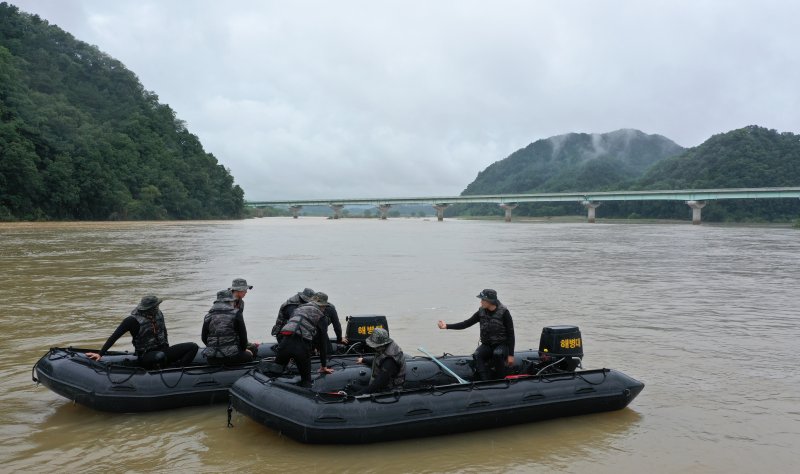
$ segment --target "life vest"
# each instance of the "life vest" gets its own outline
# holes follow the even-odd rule
[[[324,318],[324,315],[318,306],[313,303],[308,303],[296,308],[288,322],[280,329],[279,333],[285,335],[298,335],[308,341],[312,341],[317,331],[317,325],[320,319]]]
[[[271,331],[271,336],[277,336],[283,327],[291,317],[295,309],[300,306],[306,304],[300,297],[299,293],[290,298],[281,305],[275,324]]]
[[[204,321],[208,322],[208,327],[207,346],[203,351],[204,357],[221,358],[234,356],[240,352],[240,342],[238,334],[235,329],[234,323],[240,309],[234,308],[233,305],[227,302],[215,302],[210,310],[205,316]]]
[[[491,312],[484,308],[479,308],[480,339],[482,343],[489,344],[497,344],[507,342],[507,334],[504,322],[504,316],[508,310],[502,303],[498,302],[495,311]]]
[[[370,382],[371,383],[384,360],[391,358],[393,359],[399,368],[396,376],[390,381],[390,386],[386,389],[401,388],[405,381],[405,372],[406,366],[404,354],[398,345],[394,341],[389,343],[385,349],[374,358],[372,366],[372,374]]]
[[[133,344],[137,355],[141,355],[147,352],[158,350],[166,350],[169,346],[163,313],[158,309],[153,317],[146,316],[144,312],[135,309],[131,312],[131,316],[135,318],[139,324],[139,331],[133,338]]]

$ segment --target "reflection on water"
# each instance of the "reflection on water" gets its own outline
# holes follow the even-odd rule
[[[707,471],[777,469],[800,461],[796,448],[800,427],[800,371],[795,357],[800,344],[796,299],[799,287],[800,233],[793,229],[670,225],[511,224],[465,221],[274,219],[237,222],[173,223],[32,224],[0,225],[0,299],[5,305],[0,320],[0,410],[3,416],[0,455],[4,470],[36,472],[102,470],[257,470],[466,472],[552,470],[571,472]],[[392,335],[409,354],[422,345],[435,352],[470,353],[477,343],[477,330],[439,331],[435,320],[460,321],[475,311],[477,291],[493,286],[514,316],[519,349],[536,347],[541,326],[562,323],[578,324],[583,331],[587,367],[615,367],[648,384],[627,410],[457,435],[366,446],[303,446],[243,417],[234,416],[235,429],[226,429],[225,406],[200,407],[153,414],[119,415],[92,412],[31,383],[30,367],[51,345],[99,346],[145,292],[161,295],[172,342],[198,341],[202,318],[216,291],[242,275],[256,287],[247,295],[246,318],[251,339],[264,340],[282,301],[306,285],[328,293],[341,314],[387,314]],[[131,349],[127,338],[114,348]]]
[[[173,468],[191,469],[226,470],[238,459],[246,456],[252,462],[268,463],[270,470],[281,471],[302,469],[323,470],[326,465],[343,467],[356,471],[379,471],[392,472],[410,470],[436,472],[466,469],[477,472],[497,470],[507,471],[542,464],[564,469],[575,456],[590,456],[593,452],[607,449],[641,420],[641,414],[628,410],[457,435],[363,446],[316,446],[300,444],[241,416],[234,417],[234,429],[227,429],[224,409],[181,409],[168,416],[161,414],[118,415],[97,413],[80,406],[64,404],[56,408],[42,423],[43,429],[28,437],[29,448],[19,453],[19,467],[35,464],[45,471],[56,471],[71,467],[78,469],[90,460],[94,467],[113,470],[118,463],[113,456],[125,455],[127,469],[147,469],[170,458]],[[114,432],[106,439],[108,445],[93,445],[89,459],[84,454],[66,466],[61,456],[84,450],[97,435],[97,425],[114,426]],[[59,457],[41,449],[49,446],[58,446]],[[219,416],[208,419],[209,411],[216,411]],[[387,456],[387,452],[405,453],[405,455]],[[442,445],[447,446],[447,455],[442,455]],[[417,460],[410,464],[408,455]]]

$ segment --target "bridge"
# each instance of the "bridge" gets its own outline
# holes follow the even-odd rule
[[[381,219],[386,219],[391,206],[402,205],[431,205],[436,209],[438,221],[442,221],[444,217],[444,210],[452,204],[465,203],[495,203],[505,210],[505,221],[510,223],[513,209],[521,203],[538,202],[580,202],[587,210],[588,223],[595,223],[596,208],[606,201],[684,201],[692,211],[692,224],[701,224],[701,210],[709,201],[728,199],[753,199],[800,198],[800,187],[781,187],[779,188],[743,188],[684,190],[655,190],[633,191],[592,192],[475,195],[442,197],[378,198],[332,199],[255,201],[245,203],[247,207],[287,206],[296,219],[304,206],[329,206],[334,212],[334,219],[341,218],[341,212],[345,205],[373,205],[379,210]]]

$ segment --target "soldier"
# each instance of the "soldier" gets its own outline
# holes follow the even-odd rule
[[[137,356],[141,365],[146,368],[160,368],[172,365],[185,366],[192,362],[198,349],[197,344],[189,342],[169,346],[168,337],[163,314],[159,308],[159,306],[163,300],[153,295],[149,295],[142,298],[140,302],[122,322],[102,347],[99,353],[87,352],[86,356],[96,361],[100,360],[120,337],[127,332],[131,334],[133,345]]]
[[[333,304],[329,302],[327,293],[317,292],[313,298],[320,306],[327,320],[327,324],[328,326],[332,325],[336,336],[336,343],[338,344],[347,343],[347,339],[342,337],[342,329],[336,308]]]
[[[514,363],[514,353],[515,337],[513,323],[509,310],[497,299],[497,291],[490,289],[484,289],[477,297],[481,299],[479,310],[468,319],[462,322],[454,324],[447,324],[439,319],[438,323],[439,329],[450,329],[461,330],[480,322],[480,339],[481,343],[473,355],[477,378],[483,380],[489,380],[489,368],[493,368],[496,378],[504,378],[506,373],[506,366]]]
[[[243,299],[249,290],[253,288],[253,285],[248,285],[246,279],[241,278],[237,278],[232,281],[232,285],[228,290],[232,292],[234,299],[234,306],[238,311],[239,313],[243,314],[244,307],[244,303]]]
[[[236,299],[233,293],[227,289],[217,292],[216,300],[204,319],[201,338],[206,347],[203,351],[203,354],[211,364],[236,364],[250,362],[253,358],[253,353],[247,349],[247,333],[242,311],[234,306]]]
[[[357,395],[367,394],[402,388],[405,378],[406,365],[403,351],[389,336],[388,331],[382,328],[376,328],[366,340],[367,345],[376,350],[376,356],[372,358],[358,358],[356,362],[373,366],[369,385],[357,393]]]
[[[311,357],[314,347],[320,352],[320,373],[333,373],[333,370],[327,367],[327,351],[329,343],[325,318],[318,304],[313,301],[295,308],[289,320],[279,331],[282,339],[277,348],[275,362],[286,368],[290,359],[294,360],[301,377],[301,385],[305,387],[311,387]]]
[[[244,307],[244,303],[243,298],[247,295],[248,290],[253,289],[253,285],[248,285],[246,279],[242,278],[237,278],[232,281],[231,287],[229,289],[232,293],[234,298],[233,305],[241,319],[243,325],[244,323],[243,315]],[[255,358],[257,354],[259,343],[247,343],[247,348]]]

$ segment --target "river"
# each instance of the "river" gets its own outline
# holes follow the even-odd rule
[[[271,218],[226,222],[0,224],[0,377],[0,472],[147,472],[151,471],[456,472],[782,472],[800,463],[800,317],[800,231],[790,228],[663,224],[514,223],[452,220],[376,219]],[[456,435],[363,446],[311,446],[299,444],[237,414],[232,429],[226,428],[225,405],[134,415],[98,413],[75,404],[30,381],[31,366],[52,346],[99,347],[145,293],[160,295],[172,343],[199,340],[202,319],[217,291],[241,275],[252,284],[245,315],[251,339],[265,341],[281,302],[306,286],[328,293],[342,317],[349,314],[386,314],[393,338],[410,354],[420,345],[435,353],[471,353],[478,341],[478,330],[441,331],[435,321],[458,322],[476,310],[478,291],[493,287],[514,315],[518,349],[536,348],[542,326],[573,323],[582,329],[586,368],[612,367],[646,383],[644,391],[625,410]],[[114,348],[131,349],[127,335]]]

